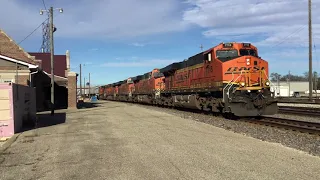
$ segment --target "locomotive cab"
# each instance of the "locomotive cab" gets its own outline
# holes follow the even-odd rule
[[[223,78],[223,92],[224,112],[231,112],[237,116],[250,116],[271,115],[277,113],[278,109],[276,100],[272,96],[270,89],[270,81],[268,77],[268,62],[260,58],[258,55],[257,48],[248,43],[226,43],[216,50],[216,58],[222,62]]]

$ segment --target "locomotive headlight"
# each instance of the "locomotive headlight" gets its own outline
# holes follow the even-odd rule
[[[270,83],[268,80],[265,84],[266,84],[267,87],[268,85],[269,87]]]
[[[248,57],[246,60],[246,64],[249,65],[250,65],[250,59]]]

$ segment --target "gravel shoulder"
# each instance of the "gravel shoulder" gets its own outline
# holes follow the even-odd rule
[[[320,136],[316,135],[311,135],[306,133],[302,133],[273,127],[254,124],[248,122],[235,120],[228,120],[220,116],[216,116],[196,113],[191,112],[159,107],[143,105],[137,105],[145,108],[168,113],[186,119],[194,120],[208,124],[228,130],[237,133],[247,136],[274,143],[279,143],[284,146],[292,148],[303,151],[315,156],[320,156]],[[273,116],[276,117],[301,120],[315,122],[319,122],[317,118],[310,118],[298,116],[278,114]]]

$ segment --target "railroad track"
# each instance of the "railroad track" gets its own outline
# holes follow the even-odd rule
[[[287,114],[291,114],[303,116],[309,116],[320,117],[320,109],[312,108],[296,107],[289,107],[285,106],[287,107],[279,107],[279,113]]]
[[[263,117],[262,119],[258,120],[246,120],[244,121],[248,121],[251,123],[263,125],[267,125],[272,127],[276,127],[288,130],[292,130],[301,132],[305,133],[314,134],[320,135],[320,122],[318,123],[303,121],[280,118],[268,117]]]

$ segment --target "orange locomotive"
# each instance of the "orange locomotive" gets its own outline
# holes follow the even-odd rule
[[[134,83],[132,78],[128,78],[127,80],[123,81],[121,81],[118,89],[118,97],[119,95],[118,99],[121,101],[132,101],[133,99],[132,94],[134,91]]]
[[[142,76],[138,76],[137,78],[137,82],[135,84],[135,90],[133,94],[135,102],[139,102],[151,104],[158,104],[157,100],[159,100],[161,91],[162,90],[164,89],[164,76],[159,71],[159,69],[155,69],[152,71],[147,73]]]
[[[256,47],[249,43],[222,43],[214,47],[191,57],[184,61],[171,64],[161,69],[154,69],[153,71],[142,76],[137,76],[134,84],[135,90],[132,101],[169,106],[182,107],[217,112],[230,113],[236,116],[250,116],[271,115],[277,113],[278,109],[277,104],[270,91],[270,82],[268,78],[268,63],[258,56],[258,52]]]

